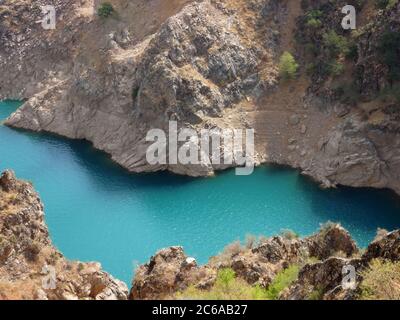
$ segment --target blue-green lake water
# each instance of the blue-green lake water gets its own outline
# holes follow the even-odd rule
[[[8,128],[0,124],[0,171],[11,167],[19,177],[33,182],[45,205],[46,219],[53,242],[69,259],[101,262],[104,269],[130,284],[134,265],[147,261],[159,248],[175,245],[182,245],[188,254],[197,258],[199,262],[205,263],[209,257],[221,251],[223,247],[233,241],[245,238],[247,234],[272,236],[284,229],[292,229],[302,235],[307,235],[316,231],[320,224],[329,220],[340,222],[349,230],[360,246],[364,246],[373,239],[377,228],[394,229],[400,227],[400,201],[392,192],[381,190],[342,188],[331,190],[323,190],[294,170],[274,167],[260,167],[250,176],[235,176],[234,171],[223,172],[214,178],[194,179],[166,174],[137,175],[129,173],[111,162],[107,155],[94,149],[88,142],[73,141],[45,134],[35,134]],[[4,119],[16,109],[19,102],[0,102],[0,120]]]

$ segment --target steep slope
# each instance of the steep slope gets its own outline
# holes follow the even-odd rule
[[[102,270],[99,263],[85,263],[68,261],[63,256],[52,244],[44,220],[43,205],[31,184],[17,180],[13,172],[7,171],[0,176],[0,300],[41,299],[59,300],[70,299],[96,299],[101,300],[116,299],[127,300],[128,288],[124,283],[114,278]]]
[[[395,88],[396,83],[388,78],[391,72],[379,56],[379,44],[388,27],[393,33],[398,28],[399,4],[383,10],[374,10],[374,1],[349,1],[358,7],[359,19],[359,37],[341,28],[343,1],[303,1],[251,0],[209,0],[203,1],[172,1],[167,5],[162,1],[112,1],[117,13],[105,20],[96,16],[97,3],[86,1],[82,5],[66,1],[57,1],[57,10],[63,14],[56,30],[45,32],[32,22],[39,18],[30,13],[25,20],[15,24],[10,21],[22,17],[23,6],[13,1],[8,5],[11,10],[1,28],[1,40],[5,45],[1,52],[0,97],[29,99],[8,121],[8,125],[40,131],[51,131],[71,138],[88,139],[96,147],[109,153],[115,161],[134,172],[165,170],[195,176],[209,175],[227,166],[211,165],[206,160],[200,165],[148,165],[145,156],[148,145],[144,138],[150,128],[168,129],[168,120],[177,120],[180,127],[201,128],[255,128],[256,147],[255,162],[285,164],[298,168],[326,186],[342,185],[390,188],[400,193],[399,173],[400,145],[398,125],[397,102],[383,103],[374,97],[385,88]],[[332,59],[325,37],[333,32],[357,45],[357,56],[352,60],[339,53]],[[282,51],[291,51],[300,64],[299,78],[288,82],[279,79],[278,63]],[[319,29],[313,29],[309,19],[315,13],[318,17]],[[29,26],[28,37],[22,31]],[[331,73],[342,70],[342,75]]]

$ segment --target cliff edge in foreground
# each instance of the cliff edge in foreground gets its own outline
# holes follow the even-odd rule
[[[130,299],[192,299],[251,300],[255,299],[278,300],[345,300],[368,299],[400,299],[399,285],[400,281],[400,231],[388,232],[382,231],[365,251],[358,249],[348,232],[338,224],[328,223],[316,235],[301,239],[291,233],[257,241],[252,240],[244,247],[238,243],[228,246],[223,253],[210,259],[208,265],[198,266],[195,260],[185,255],[182,247],[172,247],[161,250],[151,258],[149,263],[141,266],[137,269],[130,294]]]
[[[97,299],[101,300],[112,299],[127,300],[128,288],[124,283],[114,278],[102,270],[99,263],[85,263],[69,261],[52,245],[44,219],[43,206],[37,194],[30,183],[20,181],[16,179],[14,173],[6,170],[0,177],[0,299],[29,299],[54,300]]]

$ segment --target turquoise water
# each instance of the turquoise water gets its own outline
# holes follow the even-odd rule
[[[130,174],[110,161],[106,155],[97,151],[88,143],[80,141],[72,141],[50,135],[36,134],[11,129],[0,125],[0,169],[13,168],[19,177],[32,181],[45,203],[46,218],[53,242],[68,258],[86,261],[100,261],[105,269],[130,284],[133,269],[136,264],[146,262],[158,249],[173,245],[183,245],[187,253],[205,263],[210,256],[217,253],[227,244],[238,239],[244,239],[247,234],[268,235],[279,233],[281,229],[292,229],[304,236],[313,233],[321,223],[329,220],[341,222],[349,230],[360,245],[364,246],[374,237],[377,227],[392,229],[400,227],[400,200],[391,192],[379,190],[343,188],[335,190],[320,190],[316,185],[293,170],[273,167],[258,168],[252,176],[235,176],[233,170],[209,179],[194,179],[166,174],[138,175]],[[2,102],[0,106],[0,119],[5,119],[19,104],[15,102]]]

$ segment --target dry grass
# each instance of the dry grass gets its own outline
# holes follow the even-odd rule
[[[31,300],[35,295],[36,290],[38,286],[37,282],[31,279],[23,279],[25,280],[20,280],[13,282],[4,281],[0,280],[0,300]]]
[[[19,208],[18,200],[17,195],[19,195],[15,192],[4,192],[0,191],[0,215],[4,215],[11,214],[15,213]]]
[[[360,286],[362,292],[360,296],[360,300],[400,300],[400,262],[393,263],[393,262],[378,260],[373,260],[370,264],[369,268],[362,273],[363,280]]]

